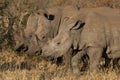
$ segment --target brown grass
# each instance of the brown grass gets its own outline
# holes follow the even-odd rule
[[[49,76],[44,73],[42,75],[40,69],[39,71],[35,70],[28,71],[24,70],[20,71],[21,70],[17,70],[12,72],[11,71],[7,71],[0,73],[0,80],[120,80],[118,76],[113,72],[107,73],[109,74],[100,73],[88,75],[87,73],[87,75],[79,76],[80,77],[70,75],[62,76],[56,76],[52,78],[50,77],[52,76],[48,77]]]
[[[102,71],[100,71],[96,74],[92,73],[90,74],[85,72],[84,74],[79,76],[75,76],[75,75],[69,72],[66,72],[65,70],[65,66],[63,64],[59,66],[57,66],[57,65],[43,59],[39,61],[38,60],[34,58],[35,59],[26,56],[24,55],[19,55],[14,52],[10,50],[5,50],[7,51],[0,52],[1,56],[0,54],[0,80],[120,80],[120,74],[117,73],[117,71],[111,70],[110,70],[107,72],[106,73]],[[12,70],[13,69],[8,69],[12,67],[10,67],[7,69],[5,69],[1,70],[1,65],[8,62],[14,62],[14,64],[19,64],[24,61],[28,61],[28,64],[34,64],[35,66],[36,67],[32,67],[30,70],[24,69],[16,68]]]

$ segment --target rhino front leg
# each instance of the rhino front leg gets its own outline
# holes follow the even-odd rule
[[[71,62],[72,62],[73,73],[76,74],[80,74],[80,71],[78,65],[79,59],[81,59],[81,58],[85,53],[85,51],[83,50],[78,53],[73,57]]]
[[[89,57],[90,61],[90,67],[89,65],[90,71],[91,72],[96,72],[98,68],[99,63],[102,56],[103,48],[95,47],[91,47],[87,49],[87,53]]]
[[[72,53],[72,49],[71,49],[66,53],[68,54],[65,54],[64,58],[65,56],[65,64],[66,70],[71,71],[72,70],[71,63]]]

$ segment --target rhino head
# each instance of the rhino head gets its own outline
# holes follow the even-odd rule
[[[54,34],[53,29],[55,28],[52,28],[52,26],[50,22],[53,21],[54,21],[55,16],[53,15],[55,14],[50,14],[50,13],[48,14],[47,12],[43,12],[39,14],[36,14],[28,20],[27,26],[25,30],[24,29],[26,40],[26,44],[28,47],[28,52],[27,50],[28,54],[33,55],[42,53],[41,52],[41,48],[48,40],[49,39],[53,38]],[[35,21],[32,20],[35,19]]]
[[[39,52],[40,53],[41,52],[41,48],[45,43],[48,39],[50,37],[51,37],[50,33],[51,35],[50,22],[46,17],[46,15],[39,15],[38,18],[36,28],[37,26],[36,30],[31,33],[27,35],[26,35],[28,42],[27,41],[28,51],[26,51],[30,54],[34,55],[35,53]],[[33,28],[34,30],[34,27]]]
[[[47,41],[53,38],[58,34],[59,26],[61,18],[61,12],[60,7],[55,7],[57,8],[53,7],[49,7],[51,8],[47,8],[45,12],[41,14],[38,18],[38,25],[36,26],[38,26],[36,31],[35,32],[33,37],[35,38],[31,39],[30,43],[34,43],[34,45],[32,44],[28,47],[30,47],[28,51],[33,54],[37,52],[41,52],[42,47],[46,44]]]

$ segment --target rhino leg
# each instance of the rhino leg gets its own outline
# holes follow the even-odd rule
[[[74,56],[73,57],[71,62],[72,62],[73,73],[76,74],[80,74],[80,71],[78,65],[79,59],[83,58],[81,57],[84,56],[85,52],[86,51],[81,51]]]
[[[72,53],[72,49],[71,49],[67,52],[68,53],[64,55],[65,59],[65,66],[66,68],[64,69],[68,69],[66,70],[71,71],[72,70],[71,63]]]
[[[89,65],[90,71],[91,72],[96,72],[97,70],[97,68],[99,64],[100,60],[102,56],[103,50],[103,48],[95,47],[90,47],[89,49],[88,47],[87,53],[89,57],[90,61],[90,67]]]

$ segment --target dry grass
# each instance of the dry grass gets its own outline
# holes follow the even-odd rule
[[[44,73],[42,75],[40,70],[38,71],[39,70],[34,70],[28,71],[24,70],[20,71],[21,70],[17,70],[12,72],[11,71],[7,71],[3,72],[0,73],[0,80],[120,80],[118,76],[118,75],[115,74],[115,72],[111,72],[107,74],[101,73],[94,74],[88,75],[88,74],[81,76],[77,77],[77,76],[68,75],[64,76],[56,76],[52,78],[50,77],[52,76],[47,77],[49,76]]]
[[[84,74],[79,76],[75,76],[75,75],[71,73],[65,72],[65,66],[63,64],[59,66],[57,66],[57,65],[45,60],[41,60],[40,58],[40,61],[36,60],[37,58],[33,60],[33,58],[31,58],[31,59],[24,55],[19,56],[14,52],[10,50],[5,51],[1,52],[0,51],[0,80],[120,80],[120,74],[119,74],[115,71],[114,70],[110,70],[107,72],[106,73],[102,71],[100,71],[96,74],[92,73],[93,74],[85,73]],[[27,64],[31,64],[35,65],[35,67],[31,67],[30,70],[28,70],[25,68],[22,69],[20,68],[11,69],[11,67],[6,68],[8,69],[1,68],[1,66],[5,63],[10,62],[14,62],[13,66],[14,65],[19,64],[19,66],[21,62],[24,62],[22,61],[26,61],[29,63]],[[30,66],[32,65],[30,65],[28,65]]]

